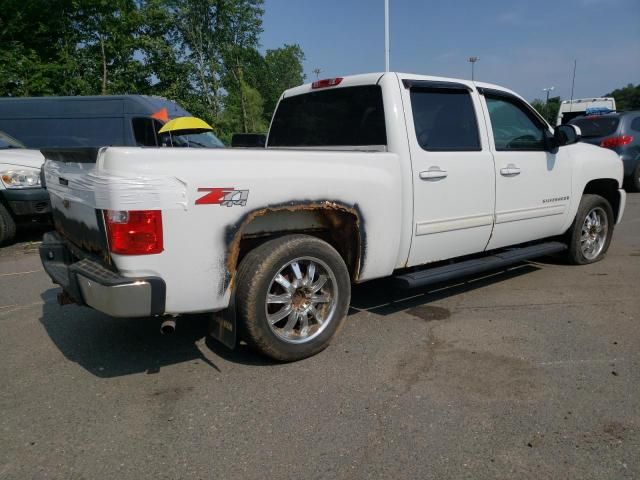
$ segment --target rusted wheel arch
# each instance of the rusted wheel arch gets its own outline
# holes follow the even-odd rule
[[[225,241],[227,246],[226,265],[229,280],[228,285],[232,285],[238,264],[249,251],[270,239],[292,233],[303,233],[323,239],[336,248],[346,263],[353,282],[358,282],[364,258],[366,244],[363,225],[364,220],[357,204],[351,205],[327,200],[323,201],[305,201],[266,206],[248,212],[236,223],[225,230]],[[261,225],[265,226],[269,224],[269,215],[278,215],[282,221],[283,215],[307,212],[310,222],[305,223],[299,214],[289,228],[265,228],[256,232],[256,223],[259,219]]]

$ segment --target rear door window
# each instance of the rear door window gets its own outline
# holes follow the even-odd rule
[[[382,146],[387,144],[381,87],[375,85],[322,90],[282,99],[278,107],[269,134],[268,147],[325,147],[358,146]]]
[[[413,87],[410,94],[415,131],[419,145],[426,151],[481,151],[477,121],[472,101],[469,91],[461,89],[429,88]]]
[[[598,116],[592,117],[578,118],[571,121],[570,124],[578,126],[580,128],[582,137],[588,138],[593,137],[601,137],[608,136],[616,132],[620,121],[619,116]]]

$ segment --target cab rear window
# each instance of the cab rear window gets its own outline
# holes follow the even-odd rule
[[[381,146],[387,143],[381,87],[375,85],[331,89],[285,98],[280,102],[271,126],[268,141],[268,147],[335,147],[358,146]]]

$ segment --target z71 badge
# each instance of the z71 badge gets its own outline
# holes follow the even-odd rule
[[[198,192],[209,192],[195,201],[195,205],[216,204],[223,206],[231,207],[236,205],[241,206],[246,206],[247,200],[248,200],[249,190],[240,190],[232,188],[198,188]]]

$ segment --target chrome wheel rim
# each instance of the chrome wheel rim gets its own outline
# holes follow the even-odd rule
[[[299,344],[311,341],[323,332],[334,318],[338,298],[337,283],[334,273],[322,260],[312,257],[301,257],[290,261],[280,268],[269,284],[265,301],[265,310],[268,325],[272,332],[280,339],[286,342]]]
[[[595,207],[587,214],[583,223],[581,231],[581,251],[585,259],[592,260],[599,256],[604,248],[608,231],[608,223],[605,211],[600,207]]]

